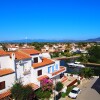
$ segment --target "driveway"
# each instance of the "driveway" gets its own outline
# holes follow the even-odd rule
[[[100,100],[100,94],[99,90],[100,92],[100,90],[97,89],[100,89],[100,85],[99,82],[100,84],[100,78],[98,79],[99,78],[94,78],[90,80],[87,84],[80,86],[81,91],[82,90],[80,94],[78,96],[76,100]],[[97,86],[99,85],[99,87]],[[98,93],[98,92],[99,92],[99,93]]]
[[[100,100],[100,78],[94,78],[81,85],[79,87],[82,91],[81,92],[78,96],[77,99],[74,100],[78,100]],[[59,99],[62,100],[72,100],[74,99],[71,99],[67,97],[65,98]]]

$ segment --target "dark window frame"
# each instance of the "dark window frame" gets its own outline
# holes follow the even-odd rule
[[[38,63],[38,57],[35,57],[34,59],[34,63]]]
[[[3,82],[0,82],[0,90],[1,90],[5,89],[5,81],[1,81]]]
[[[42,75],[42,70],[38,70],[37,73],[38,76]]]

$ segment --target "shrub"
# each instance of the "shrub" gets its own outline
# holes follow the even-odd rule
[[[46,79],[46,78],[42,80],[41,83],[41,87],[43,91],[47,91],[45,90],[49,91],[52,91],[53,83],[54,82],[50,79]]]
[[[66,93],[62,92],[61,95],[64,99],[66,95]]]
[[[51,92],[49,91],[43,91],[41,88],[36,91],[35,92],[35,93],[37,97],[37,98],[41,99],[50,98],[51,94]]]
[[[56,89],[58,92],[62,90],[63,86],[64,85],[60,82],[59,81],[56,85]]]
[[[80,84],[80,80],[77,81],[78,85]]]
[[[69,87],[68,87],[66,91],[66,95],[68,95],[74,87],[75,86],[71,86]]]
[[[32,94],[33,96],[34,92],[31,86],[24,86],[20,83],[16,82],[11,89],[11,93],[13,98],[16,100],[27,100],[31,95]],[[34,98],[32,97],[31,97],[32,99]]]

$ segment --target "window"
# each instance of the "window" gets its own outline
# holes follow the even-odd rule
[[[56,64],[56,70],[58,70],[58,64]]]
[[[34,59],[34,63],[38,63],[38,57],[37,57],[35,58]]]
[[[51,67],[48,67],[48,73],[50,73],[51,69]]]
[[[5,89],[5,81],[1,82],[0,83],[0,90]]]
[[[54,72],[54,66],[52,66],[52,72]]]
[[[42,70],[38,70],[38,76],[42,75]]]

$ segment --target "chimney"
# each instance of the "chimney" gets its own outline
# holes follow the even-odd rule
[[[12,53],[11,56],[14,61],[15,59],[15,53]]]

